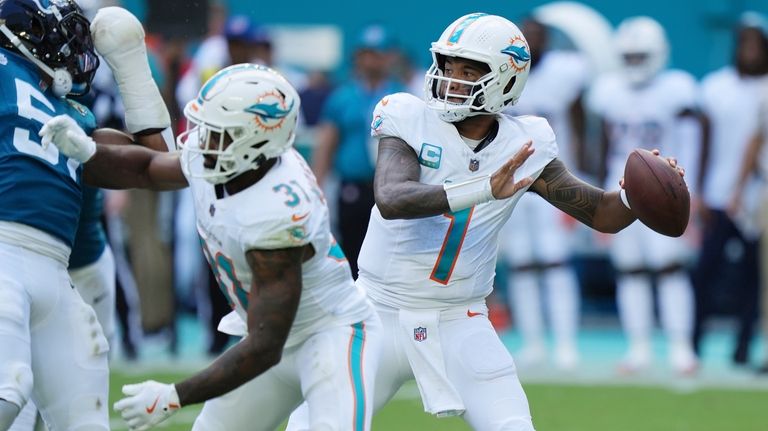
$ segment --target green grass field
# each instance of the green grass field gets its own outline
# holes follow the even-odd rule
[[[574,386],[550,384],[529,384],[525,385],[537,431],[768,431],[768,391],[751,390],[707,389],[690,392],[673,391],[666,388],[622,386]],[[407,388],[374,417],[373,430],[390,431],[457,431],[470,429],[460,418],[436,419],[424,413],[414,386]],[[182,378],[183,374],[154,373],[126,375],[120,372],[113,372],[111,382],[111,403],[119,399],[122,384],[152,379],[169,382]],[[189,430],[199,409],[195,406],[183,410],[170,419],[170,423],[160,429],[171,431]],[[117,415],[112,411],[112,430],[126,430],[125,426]]]

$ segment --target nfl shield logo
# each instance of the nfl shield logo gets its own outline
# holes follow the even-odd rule
[[[215,215],[215,211],[216,211],[214,204],[211,204],[209,208],[209,212],[212,217]]]
[[[427,328],[421,327],[416,327],[418,328],[414,328],[414,340],[419,342],[423,341],[427,339]]]
[[[479,168],[479,160],[475,159],[471,159],[469,165],[469,170],[473,172],[477,171]]]

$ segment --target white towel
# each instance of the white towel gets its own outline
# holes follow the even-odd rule
[[[404,341],[405,352],[414,374],[422,399],[425,411],[440,417],[461,415],[465,409],[462,399],[453,385],[448,379],[440,341],[439,327],[440,311],[436,310],[399,310],[399,321]]]

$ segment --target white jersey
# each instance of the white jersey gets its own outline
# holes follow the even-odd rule
[[[524,92],[516,104],[506,109],[505,113],[516,115],[536,115],[546,118],[554,130],[557,140],[559,151],[558,158],[571,168],[575,167],[576,155],[576,150],[571,143],[572,131],[569,118],[571,105],[579,98],[583,91],[589,77],[587,63],[581,54],[573,51],[559,51],[553,50],[545,53],[538,64],[529,73]]]
[[[358,281],[375,301],[395,307],[424,309],[480,302],[491,292],[498,247],[498,233],[525,189],[509,199],[488,202],[454,213],[409,220],[384,220],[377,207],[373,208],[368,230],[360,253]],[[420,99],[406,93],[399,93],[383,98],[375,108],[371,134],[378,138],[390,136],[402,139],[413,148],[421,165],[420,183],[438,185],[450,182],[462,182],[479,176],[492,174],[513,156],[527,141],[532,141],[535,152],[518,170],[515,179],[531,176],[535,179],[547,164],[558,155],[554,133],[544,118],[530,116],[516,117],[498,115],[499,128],[497,135],[486,147],[475,153],[464,141],[453,124],[445,122]]]
[[[727,66],[705,76],[701,85],[701,108],[710,120],[710,143],[708,164],[705,168],[703,196],[704,201],[709,208],[725,210],[729,203],[738,179],[741,166],[751,138],[760,130],[760,99],[762,95],[764,82],[763,78],[742,75],[733,67]],[[743,203],[757,202],[760,197],[757,193],[759,186],[755,178],[751,178],[747,185]]]
[[[198,232],[202,240],[205,255],[234,309],[243,321],[247,323],[248,296],[252,283],[251,269],[246,259],[246,253],[252,249],[266,250],[299,247],[311,243],[316,254],[302,265],[302,290],[300,304],[285,347],[298,344],[312,334],[327,327],[353,324],[365,320],[374,312],[363,292],[354,286],[348,262],[330,232],[328,211],[325,201],[307,164],[295,150],[291,149],[280,157],[278,161],[261,180],[236,194],[217,199],[215,186],[204,180],[193,178],[186,172],[194,198]],[[202,156],[189,167],[195,172],[202,171]],[[182,166],[187,166],[188,151],[182,151]]]
[[[607,158],[607,167],[606,188],[615,188],[622,176],[628,155],[636,148],[659,149],[662,154],[680,154],[674,132],[678,115],[683,111],[696,106],[696,82],[690,74],[675,70],[660,72],[648,85],[633,88],[621,74],[602,75],[594,84],[588,99],[589,107],[607,122],[610,146]]]

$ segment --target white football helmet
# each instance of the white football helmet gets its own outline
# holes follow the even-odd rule
[[[243,172],[257,168],[266,160],[279,156],[291,147],[294,141],[300,101],[298,93],[286,79],[274,70],[264,66],[252,64],[237,64],[219,71],[202,86],[196,99],[189,102],[184,109],[184,114],[192,127],[177,137],[177,145],[191,153],[184,168],[191,176],[202,178],[214,184],[225,183]],[[195,174],[190,168],[192,161],[204,156],[216,156],[216,162],[213,168],[204,167],[202,174]],[[219,135],[218,142],[211,142],[212,132]]]
[[[642,85],[648,82],[660,72],[667,64],[669,53],[669,46],[664,29],[658,22],[648,16],[639,16],[626,19],[618,27],[615,41],[618,53],[621,57],[621,68],[629,82],[633,85]]]
[[[460,121],[470,116],[494,114],[502,111],[505,106],[515,104],[519,98],[525,85],[530,68],[530,49],[522,33],[515,24],[503,17],[481,13],[473,13],[459,18],[447,27],[438,40],[431,45],[433,63],[425,76],[425,93],[428,106],[438,111],[443,121],[454,122]],[[476,81],[472,82],[446,77],[444,71],[445,57],[457,57],[481,62],[488,65],[490,72]],[[469,85],[472,89],[469,95],[449,93],[450,84]],[[448,99],[464,99],[463,103],[452,102]]]

